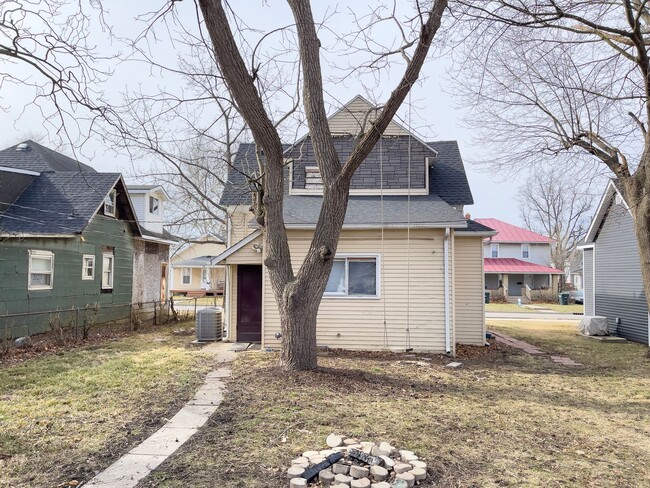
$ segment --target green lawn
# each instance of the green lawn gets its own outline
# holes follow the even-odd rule
[[[650,362],[646,356],[647,348],[637,344],[602,343],[575,337],[575,325],[505,321],[490,326],[535,343],[552,352],[562,352],[586,364],[582,368],[568,368],[500,346],[461,349],[463,366],[456,371],[443,367],[450,360],[433,355],[428,363],[389,353],[364,354],[337,352],[320,355],[318,371],[286,373],[276,368],[277,354],[261,352],[242,353],[237,357],[226,398],[209,423],[198,435],[154,472],[141,486],[182,487],[286,487],[284,472],[291,459],[308,449],[323,449],[325,436],[334,431],[369,440],[383,440],[414,451],[428,462],[430,483],[422,486],[497,487],[505,486],[586,487],[650,486]]]
[[[537,311],[530,308],[525,305],[519,306],[517,304],[507,303],[490,303],[485,305],[485,310],[489,312],[512,312],[529,313]],[[583,313],[584,309],[583,305],[578,305],[574,304],[568,305],[560,305],[556,303],[549,304],[545,303],[543,304],[532,304],[533,306],[546,308],[555,312],[570,313]]]
[[[92,477],[95,470],[101,470],[157,429],[181,407],[203,381],[212,361],[204,354],[186,346],[194,337],[172,335],[171,331],[178,328],[176,324],[47,356],[32,359],[17,365],[0,367],[0,486],[53,487],[74,479],[80,481]]]

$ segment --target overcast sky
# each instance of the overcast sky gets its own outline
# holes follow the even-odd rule
[[[486,148],[478,146],[473,140],[471,129],[463,127],[463,116],[467,114],[466,110],[458,108],[463,102],[454,97],[454,81],[446,74],[450,63],[448,58],[430,58],[422,73],[422,82],[412,90],[412,99],[416,107],[411,114],[419,135],[430,140],[457,140],[463,156],[475,203],[466,209],[474,217],[493,217],[519,224],[520,219],[515,198],[518,187],[526,175],[520,174],[503,181],[506,175],[484,173],[473,163]],[[0,144],[4,147],[26,138],[39,139],[42,144],[56,148],[57,135],[43,128],[43,117],[37,106],[26,106],[33,96],[32,89],[6,83],[0,92],[0,106],[6,110],[0,117]],[[125,173],[129,182],[134,183],[146,176],[151,163],[148,159],[132,161],[126,153],[117,153],[99,137],[93,136],[78,153],[79,159],[100,171],[120,171]],[[138,63],[113,63],[114,73],[104,88],[106,95],[120,101],[122,92],[144,86],[149,90],[159,87],[169,88],[180,81],[162,73],[153,71]],[[237,12],[249,26],[265,31],[290,23],[291,13],[283,0],[248,0],[237,4]],[[143,25],[135,20],[137,15],[161,6],[161,0],[132,1],[112,0],[107,20],[118,37],[133,38],[142,31]],[[343,28],[351,18],[347,8],[362,9],[359,14],[368,10],[359,2],[313,2],[316,18],[322,18],[327,7],[329,12],[338,11],[329,24],[329,28]],[[359,93],[366,95],[367,84],[353,78],[345,83],[325,83],[329,103],[346,102]],[[170,66],[176,58],[187,54],[179,44],[171,44],[161,35],[158,42],[149,44],[153,57],[170,61]],[[386,74],[373,93],[384,102],[403,70],[399,67]],[[182,24],[192,29],[196,23],[192,2],[177,3]],[[95,37],[99,49],[106,54],[124,49],[115,41],[108,42],[99,30]],[[325,77],[332,73],[324,62]],[[406,117],[408,112],[402,111],[402,117]],[[12,65],[11,69],[23,69]]]

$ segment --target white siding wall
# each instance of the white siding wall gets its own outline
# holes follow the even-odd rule
[[[377,230],[357,231],[343,231],[337,253],[367,253],[382,255],[383,275],[381,282],[381,295],[380,299],[323,298],[318,315],[318,344],[336,348],[380,350],[384,349],[403,350],[408,346],[406,328],[410,324],[410,345],[414,350],[444,352],[445,348],[444,325],[443,248],[444,230],[419,230],[411,230],[409,264],[407,267],[407,251],[406,230],[386,230],[382,247],[381,232]],[[263,346],[276,348],[280,345],[273,335],[280,330],[279,316],[267,272],[264,276]],[[289,231],[292,258],[296,270],[304,257],[310,243],[311,231]],[[384,330],[384,309],[386,314],[386,327]],[[386,333],[387,343],[383,341]]]
[[[129,194],[132,201],[134,209],[136,213],[138,220],[141,224],[144,223],[146,216],[145,201],[144,194]]]
[[[454,240],[455,258],[455,302],[456,342],[466,344],[483,345],[485,341],[484,287],[483,274],[482,238],[476,237],[459,237],[457,233]]]

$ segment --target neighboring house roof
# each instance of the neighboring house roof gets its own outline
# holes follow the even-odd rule
[[[479,218],[474,221],[487,226],[497,231],[499,233],[490,239],[490,242],[497,243],[550,243],[555,242],[551,238],[494,218]]]
[[[146,227],[141,227],[141,232],[143,240],[149,240],[171,244],[173,244],[179,241],[179,239],[164,228],[162,233],[154,232],[145,228]]]
[[[43,146],[31,140],[28,140],[0,151],[0,166],[39,172],[72,172],[95,173],[95,169],[60,153]],[[26,146],[24,150],[18,150],[19,145],[21,147]]]
[[[193,258],[184,260],[173,263],[172,267],[208,267],[216,265],[216,260],[217,256],[201,256]]]
[[[610,207],[612,200],[615,196],[619,197],[622,204],[629,210],[629,207],[625,199],[620,182],[615,179],[610,179],[603,194],[590,225],[585,239],[579,244],[578,248],[591,245],[596,239],[605,217]]]
[[[484,258],[484,273],[507,273],[511,274],[515,273],[520,274],[563,274],[563,271],[514,258]]]
[[[492,235],[496,235],[497,232],[493,229],[487,226],[470,219],[467,219],[467,227],[465,228],[456,229],[456,232],[465,233],[479,233],[491,236]]]
[[[0,227],[3,233],[16,234],[35,234],[40,235],[57,234],[76,234],[82,231],[100,207],[109,191],[122,179],[119,173],[81,173],[62,172],[58,173],[44,173],[33,180],[20,196],[0,217]]]

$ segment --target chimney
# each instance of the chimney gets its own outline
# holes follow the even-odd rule
[[[471,215],[470,213],[466,213],[465,215],[465,219],[469,220],[471,219]]]

